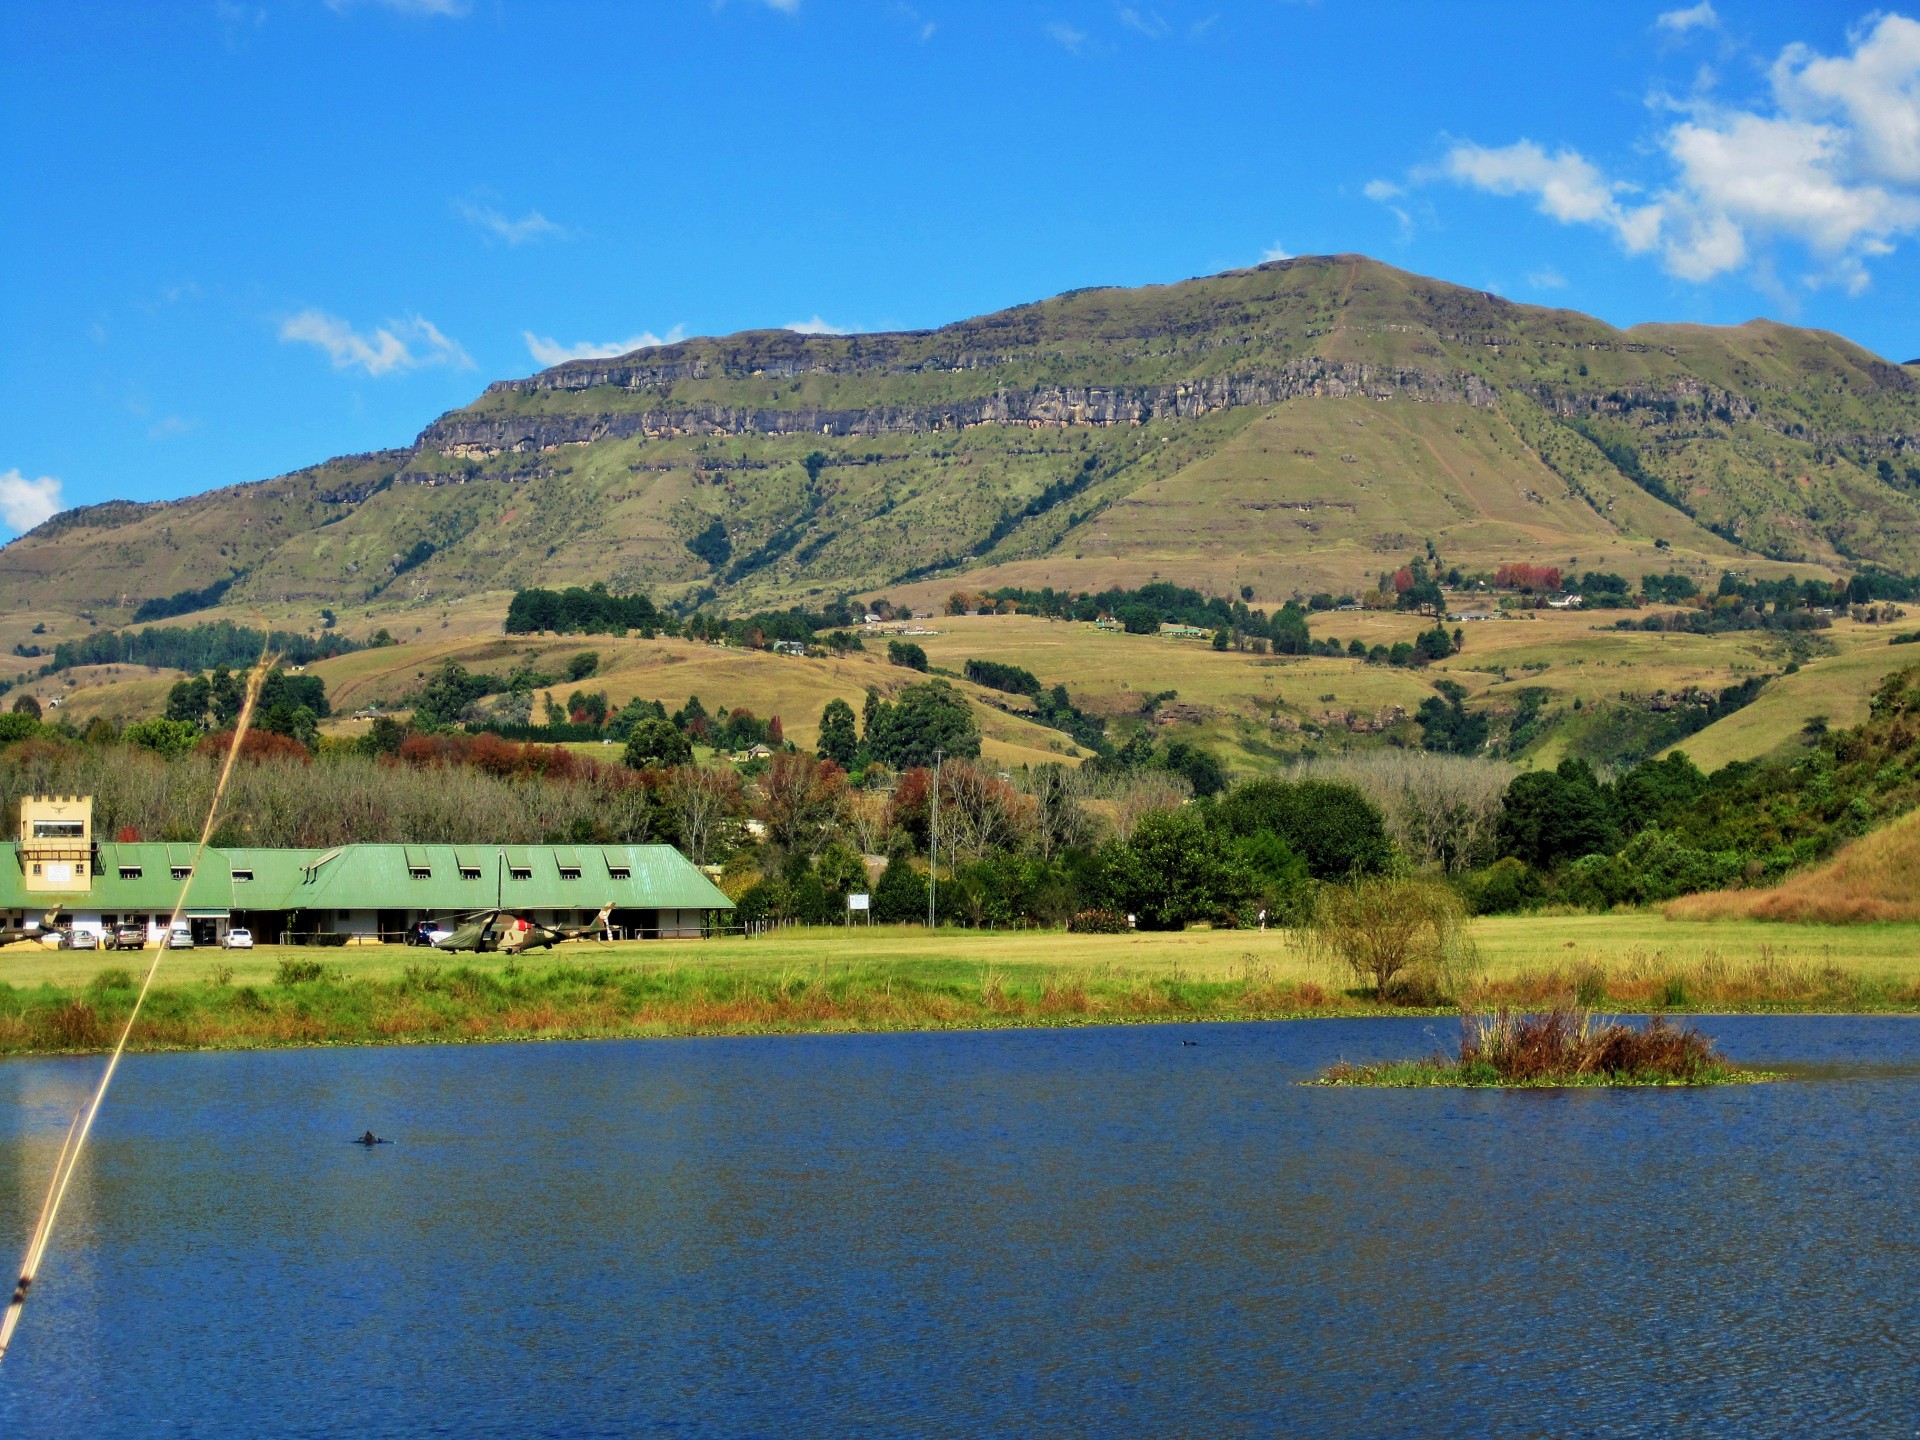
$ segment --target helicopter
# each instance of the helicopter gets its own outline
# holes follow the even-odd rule
[[[605,933],[613,905],[610,901],[586,926],[564,927],[545,925],[501,909],[478,912],[471,915],[451,933],[433,942],[436,949],[450,951],[470,950],[479,953],[516,954],[552,946],[562,941],[581,937],[595,931]]]
[[[0,946],[26,941],[36,941],[44,943],[57,938],[59,933],[55,925],[63,907],[56,906],[37,921],[28,919],[18,926],[0,922]]]

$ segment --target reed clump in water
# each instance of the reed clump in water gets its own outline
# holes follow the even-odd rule
[[[1603,1020],[1577,1001],[1564,1001],[1543,1012],[1515,1011],[1503,1006],[1491,1012],[1462,1011],[1462,1039],[1456,1056],[1437,1055],[1421,1060],[1355,1066],[1342,1060],[1318,1082],[1329,1085],[1547,1087],[1582,1086],[1693,1086],[1743,1082],[1771,1077],[1733,1065],[1698,1028],[1656,1016],[1642,1028],[1617,1019]]]

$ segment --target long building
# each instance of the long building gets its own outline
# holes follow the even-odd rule
[[[231,927],[245,927],[260,944],[344,935],[350,944],[402,941],[421,920],[443,920],[498,907],[546,924],[581,925],[609,903],[615,935],[627,938],[688,938],[709,934],[733,903],[675,848],[663,845],[427,845],[353,844],[324,849],[207,848],[195,869],[192,843],[100,842],[92,836],[91,797],[26,797],[12,865],[0,864],[0,910],[16,925],[58,909],[60,927],[100,932],[119,925],[139,925],[158,941],[185,886],[184,920],[192,926],[196,944],[220,945]]]

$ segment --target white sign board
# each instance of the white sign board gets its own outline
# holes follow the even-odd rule
[[[870,895],[863,893],[848,894],[847,901],[847,907],[849,911],[870,911]]]

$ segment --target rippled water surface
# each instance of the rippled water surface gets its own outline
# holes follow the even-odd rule
[[[1736,1059],[1808,1067],[1791,1083],[1690,1092],[1333,1092],[1294,1085],[1332,1060],[1427,1053],[1452,1026],[1401,1020],[133,1057],[125,1063],[0,1385],[0,1435],[638,1435],[1915,1436],[1920,1406],[1920,1020],[1749,1017],[1706,1025]],[[0,1063],[0,1243],[18,1255],[63,1129],[98,1061]],[[369,1125],[396,1142],[367,1151],[346,1142]]]

